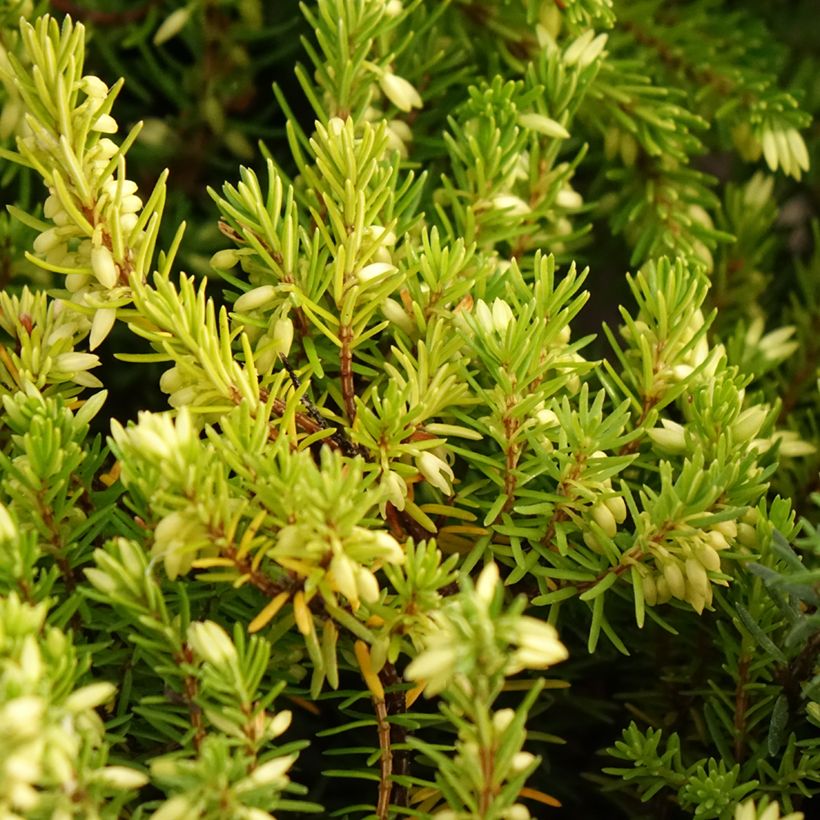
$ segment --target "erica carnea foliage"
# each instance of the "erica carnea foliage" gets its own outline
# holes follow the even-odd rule
[[[812,115],[820,102],[814,59],[801,39],[811,3],[789,9],[756,3],[583,0],[318,0],[304,4],[235,0],[76,3],[0,0],[0,328],[0,815],[11,818],[271,818],[319,811],[341,817],[521,820],[551,816],[763,820],[811,816],[820,787],[820,655],[817,414],[820,259]]]

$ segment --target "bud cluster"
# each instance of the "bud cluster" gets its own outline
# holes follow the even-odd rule
[[[706,530],[695,530],[687,534],[677,535],[673,541],[651,541],[647,551],[654,558],[654,568],[645,563],[639,566],[643,587],[643,593],[646,603],[652,606],[665,603],[674,598],[687,602],[700,614],[704,608],[711,606],[713,597],[712,582],[727,585],[721,578],[710,578],[709,573],[719,574],[721,570],[721,552],[730,548],[738,538],[738,523],[732,519],[718,523]]]

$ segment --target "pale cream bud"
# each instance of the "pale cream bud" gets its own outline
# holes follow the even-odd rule
[[[51,228],[37,235],[33,243],[33,248],[36,253],[41,254],[46,254],[55,247],[63,243],[63,239],[57,228]]]
[[[217,270],[227,270],[231,269],[237,265],[241,257],[238,251],[234,249],[224,249],[214,253],[210,260],[210,265]]]
[[[494,728],[499,735],[503,735],[506,730],[512,723],[515,718],[515,711],[510,708],[504,708],[495,712],[492,719]]]
[[[113,684],[105,682],[98,682],[83,687],[71,693],[65,702],[65,706],[68,711],[75,713],[89,709],[93,709],[110,700],[116,692],[116,688]]]
[[[597,503],[592,508],[592,516],[595,521],[609,538],[613,538],[617,532],[617,526],[615,518],[612,512],[606,504],[602,503]]]
[[[269,733],[271,737],[279,737],[289,728],[292,718],[292,713],[288,710],[282,710],[275,715],[272,719],[269,726]]]
[[[641,580],[644,598],[648,605],[653,606],[657,603],[657,590],[654,578],[648,574],[642,576]]]
[[[615,496],[608,499],[604,502],[609,509],[617,523],[621,524],[625,521],[627,513],[627,508],[624,498],[620,496]]]
[[[373,572],[366,568],[361,566],[356,566],[356,581],[359,594],[362,600],[368,603],[374,603],[379,600],[380,592],[378,582]]]
[[[706,569],[702,563],[694,558],[687,558],[685,564],[687,580],[698,596],[705,596],[707,590],[710,585]]]
[[[511,763],[511,770],[516,773],[519,773],[527,769],[535,760],[535,755],[525,751],[520,751],[513,756]]]
[[[390,299],[386,299],[381,306],[382,313],[386,319],[397,326],[406,333],[409,334],[414,330],[414,322],[404,309],[396,300]]]
[[[99,365],[100,361],[97,355],[93,354],[72,351],[58,355],[54,361],[54,370],[58,372],[69,373],[75,373],[88,370]]]
[[[660,450],[673,454],[681,454],[686,451],[686,443],[684,427],[678,423],[663,419],[661,428],[652,428],[647,430],[647,434],[652,441]]]
[[[184,384],[181,373],[178,367],[174,366],[167,370],[161,375],[159,383],[160,388],[164,393],[169,394],[176,392],[184,386]]]
[[[686,590],[685,581],[681,568],[675,560],[666,561],[663,567],[663,575],[666,582],[672,595],[677,598],[684,599]]]
[[[740,413],[740,414],[732,424],[730,428],[734,441],[738,443],[744,443],[755,437],[760,430],[764,423],[768,414],[768,408],[761,406],[754,406]]]
[[[108,86],[98,77],[94,75],[87,75],[82,78],[80,89],[88,96],[100,100],[105,99],[109,92]]]
[[[398,270],[394,265],[384,262],[374,262],[364,267],[357,273],[357,277],[360,283],[364,285],[374,283],[381,280],[386,276]]]
[[[91,328],[89,339],[89,349],[94,350],[101,344],[111,331],[116,320],[116,309],[112,308],[100,308],[95,313]]]
[[[721,563],[720,557],[718,553],[711,545],[704,543],[697,549],[697,557],[701,564],[708,570],[715,572],[720,571]]]
[[[193,9],[193,4],[188,3],[184,6],[173,11],[162,23],[155,33],[153,40],[154,45],[160,45],[176,36],[187,24]]]
[[[101,783],[114,788],[124,790],[129,790],[138,789],[145,785],[148,781],[148,777],[143,773],[135,769],[123,766],[108,766],[92,771],[90,778],[93,782]]]
[[[416,466],[430,484],[437,488],[443,493],[448,496],[452,494],[452,487],[451,483],[454,479],[454,474],[451,468],[447,462],[430,452],[426,451],[416,457]]]
[[[521,126],[529,130],[532,130],[555,139],[569,139],[570,133],[557,121],[539,113],[532,112],[519,115],[518,122]]]
[[[414,86],[404,78],[387,70],[382,73],[379,83],[385,96],[401,111],[408,112],[415,108],[421,108],[423,104],[421,97]]]
[[[237,660],[237,654],[235,646],[225,630],[219,625],[211,620],[200,622],[194,622],[188,627],[187,642],[196,655],[215,666],[230,664]]]
[[[503,334],[514,317],[511,308],[504,300],[496,298],[493,303],[492,309],[493,325],[496,331]]]
[[[718,551],[728,549],[729,545],[727,540],[724,534],[716,528],[715,528],[705,533],[706,542],[714,549]]]
[[[91,130],[102,133],[113,134],[118,131],[118,125],[115,119],[110,114],[103,114],[97,118],[91,127]]]
[[[493,600],[500,577],[499,569],[495,562],[490,562],[484,567],[477,580],[475,589],[477,595],[485,604],[489,604]]]
[[[119,269],[115,262],[111,251],[103,245],[92,248],[91,255],[91,265],[94,275],[103,287],[112,288],[116,285],[119,279]]]
[[[492,197],[490,201],[493,208],[497,210],[502,211],[512,216],[520,216],[528,214],[532,211],[530,207],[523,199],[515,195],[502,193]]]
[[[260,308],[272,302],[276,295],[276,287],[273,285],[263,285],[246,292],[239,296],[234,303],[234,311],[239,312],[249,312]]]
[[[583,207],[583,198],[578,192],[569,187],[564,187],[558,193],[555,200],[555,204],[559,207],[569,210],[574,210]]]
[[[354,569],[354,564],[348,556],[342,553],[338,553],[332,560],[330,566],[330,570],[335,588],[349,600],[354,606],[358,606],[358,586],[356,582],[356,575]]]

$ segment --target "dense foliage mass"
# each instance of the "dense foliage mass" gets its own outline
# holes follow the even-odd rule
[[[820,787],[820,554],[817,433],[820,258],[812,115],[820,104],[816,56],[811,54],[812,3],[730,3],[726,0],[317,0],[302,4],[253,0],[0,1],[0,456],[0,815],[5,818],[267,819],[317,811],[340,817],[524,820],[530,817],[728,818],[762,820],[811,816]]]

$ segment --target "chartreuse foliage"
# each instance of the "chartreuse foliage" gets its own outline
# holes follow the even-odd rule
[[[318,0],[289,15],[256,2],[158,3],[87,12],[88,25],[22,0],[0,0],[0,185],[15,195],[0,223],[0,389],[4,403],[0,431],[0,812],[5,817],[261,818],[327,810],[345,817],[527,820],[566,806],[571,816],[688,816],[750,820],[802,817],[820,788],[820,699],[816,504],[818,254],[793,262],[775,230],[780,192],[811,170],[803,134],[811,116],[777,78],[785,60],[756,15],[709,2]],[[155,373],[170,410],[137,413],[148,376],[132,387],[130,422],[107,408],[99,354],[126,338],[122,368]],[[304,61],[268,92],[259,43],[290,56],[299,31]],[[622,306],[600,326],[586,302],[605,303],[613,286],[600,277],[631,256]],[[193,180],[211,195],[195,199],[154,163],[186,150]],[[590,753],[608,745],[604,774],[591,773]],[[265,116],[274,99],[286,118],[281,134]],[[135,106],[148,121],[119,134]],[[728,185],[703,170],[728,155],[721,172]],[[268,102],[241,108],[236,94]]]

